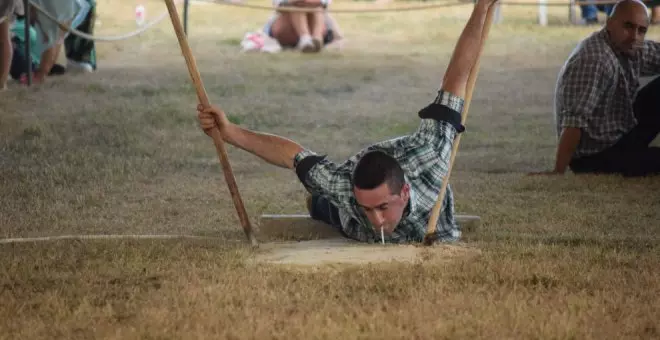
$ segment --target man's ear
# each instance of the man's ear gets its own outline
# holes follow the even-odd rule
[[[401,196],[404,201],[406,201],[409,199],[410,195],[410,186],[408,183],[404,183],[403,187],[402,185]]]

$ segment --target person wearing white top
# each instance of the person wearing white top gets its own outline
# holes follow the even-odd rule
[[[35,29],[37,33],[35,52],[41,54],[40,64],[33,74],[33,79],[34,83],[42,83],[51,70],[57,59],[65,38],[69,34],[59,28],[58,22],[74,28],[78,27],[85,17],[90,9],[90,5],[85,0],[31,0],[32,4],[37,6],[41,9],[39,11],[31,5],[30,12],[31,16],[34,20]],[[25,73],[20,79],[21,83],[26,83],[27,79]],[[57,22],[49,17],[50,15],[57,20]]]
[[[283,48],[295,48],[305,53],[314,52],[319,52],[323,47],[342,38],[342,36],[336,23],[325,10],[331,2],[331,0],[273,0],[273,4],[275,8],[290,7],[317,8],[323,8],[324,10],[307,13],[303,12],[285,11],[277,11],[269,20],[263,28],[264,32],[278,41]]]
[[[0,3],[0,91],[5,90],[7,81],[9,77],[11,62],[13,55],[13,50],[11,40],[10,28],[15,14],[22,15],[23,13],[23,5],[22,0],[1,0]]]

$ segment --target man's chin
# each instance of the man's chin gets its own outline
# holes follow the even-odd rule
[[[626,47],[622,48],[622,52],[627,55],[630,56],[634,56],[637,52],[639,49],[639,47],[635,46],[631,46],[633,47]]]

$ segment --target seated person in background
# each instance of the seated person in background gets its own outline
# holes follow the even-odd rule
[[[64,41],[64,45],[67,62],[67,70],[74,70],[84,72],[92,72],[97,69],[97,65],[95,44],[94,40],[85,39],[74,34],[69,34]],[[84,19],[76,29],[87,34],[93,34],[96,18],[96,0],[85,0],[90,7],[85,16]]]
[[[66,33],[60,29],[57,23],[32,6],[30,8],[31,22],[34,26],[36,31],[36,45],[31,48],[39,56],[39,65],[35,70],[33,76],[33,82],[38,84],[44,82],[46,77],[50,74],[56,62],[62,47]],[[85,0],[31,0],[32,3],[38,6],[58,19],[58,21],[72,27],[77,27],[84,18],[89,10],[90,6]],[[23,73],[20,77],[20,83],[27,84],[27,74]]]
[[[461,121],[467,82],[481,48],[483,32],[487,11],[497,0],[478,0],[456,44],[435,99],[417,113],[420,120],[418,128],[410,134],[371,145],[342,163],[335,163],[289,139],[271,134],[248,130],[230,122],[220,108],[198,106],[200,126],[207,134],[217,126],[225,142],[259,157],[270,164],[291,170],[296,173],[300,181],[311,195],[310,215],[340,230],[346,237],[364,242],[385,241],[390,243],[421,242],[426,238],[426,228],[432,211],[448,171],[452,146],[456,136],[464,131]],[[429,235],[428,241],[451,242],[460,239],[461,233],[454,216],[454,200],[452,188],[448,184],[434,235]],[[372,124],[377,125],[384,123],[376,119]],[[381,239],[380,230],[387,236]]]
[[[598,24],[598,12],[600,11],[604,12],[608,17],[610,15],[613,7],[613,5],[609,4],[590,4],[586,5],[580,5],[581,13],[582,13],[582,17],[585,21],[586,24]]]
[[[22,0],[2,0],[0,3],[0,90],[5,90],[7,81],[9,77],[12,59],[13,57],[13,46],[12,46],[10,30],[15,14],[21,15],[23,12]]]
[[[607,173],[628,176],[642,176],[660,172],[660,148],[648,147],[660,131],[660,77],[654,80],[639,90],[639,76],[660,76],[660,43],[644,39],[650,22],[646,6],[638,0],[623,0],[616,4],[604,28],[592,34],[581,42],[572,53],[559,73],[555,97],[555,109],[557,129],[559,139],[554,170],[543,174],[563,174],[569,166],[574,173]]]
[[[276,39],[283,48],[296,48],[304,52],[319,52],[324,46],[343,38],[336,23],[327,12],[321,11],[308,13],[302,12],[277,11],[269,20],[264,27],[263,31],[272,38]],[[273,6],[280,7],[321,8],[326,9],[331,0],[273,0]]]

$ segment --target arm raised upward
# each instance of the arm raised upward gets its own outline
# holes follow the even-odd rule
[[[489,8],[498,0],[478,0],[465,27],[460,35],[445,73],[442,84],[442,90],[449,92],[458,97],[464,98],[468,79],[472,68],[475,64],[481,48],[482,33]]]

